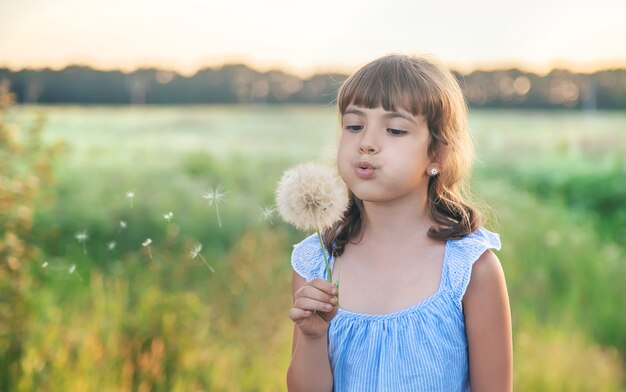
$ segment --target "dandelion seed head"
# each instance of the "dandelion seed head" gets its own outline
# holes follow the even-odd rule
[[[43,262],[42,265],[43,268],[47,268],[49,264],[48,262]]]
[[[273,217],[276,210],[275,208],[268,206],[265,207],[260,210],[263,216],[265,222],[266,221],[270,223],[272,223]]]
[[[69,271],[68,269],[69,274],[73,274],[76,270],[76,265],[74,264],[72,264],[69,269]]]
[[[163,215],[164,219],[168,221],[169,223],[173,218],[174,215],[171,211]]]
[[[346,187],[340,180],[335,170],[329,166],[316,163],[305,163],[285,171],[278,184],[276,194],[276,203],[278,207],[278,212],[285,221],[292,224],[301,231],[323,230],[331,226],[338,221],[342,219],[348,205],[348,197]]]
[[[116,242],[114,241],[110,241],[112,242],[107,243],[107,248],[109,251],[113,250],[116,246]]]
[[[194,259],[198,256],[202,249],[202,245],[201,244],[197,244],[194,248],[190,253],[190,257],[191,255],[192,259]]]
[[[142,246],[147,247],[145,246],[149,246],[152,242],[153,241],[149,238],[147,238],[142,244]]]
[[[119,222],[120,228],[125,229],[127,227],[127,223],[125,221],[121,221]]]
[[[210,190],[209,191],[204,193],[202,197],[207,200],[210,206],[214,204],[220,203],[225,201],[225,197],[226,193],[225,193],[222,188],[220,184],[218,186],[214,188],[210,188]]]
[[[130,191],[126,193],[126,197],[130,199],[132,199],[134,196],[135,195],[134,192]]]
[[[83,232],[76,233],[75,236],[76,240],[80,241],[78,242],[83,242],[87,240],[88,239],[88,235],[87,231],[81,231]]]

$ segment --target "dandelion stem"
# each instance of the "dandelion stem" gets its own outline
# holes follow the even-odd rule
[[[214,273],[215,273],[215,271],[208,263],[203,256],[199,254],[200,257],[210,270]]]
[[[85,255],[87,254],[84,240],[82,243],[83,249]]]
[[[328,279],[332,284],[332,272],[331,272],[325,249],[320,232],[317,228],[316,230],[316,234],[317,233],[320,244],[324,258],[326,269],[328,275]]]
[[[219,211],[219,207],[217,203],[215,204],[216,208],[218,223],[218,225],[221,229],[222,225],[222,224]]]
[[[149,253],[149,257],[152,261],[151,249],[150,251],[150,247],[148,244],[147,248]]]

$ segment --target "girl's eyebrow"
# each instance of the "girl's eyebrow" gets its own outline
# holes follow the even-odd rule
[[[393,111],[394,112],[389,112],[382,115],[386,118],[400,118],[405,119],[417,125],[417,123],[414,117],[408,115],[401,112]]]
[[[417,125],[417,123],[414,117],[404,113],[396,111],[392,111],[390,112],[386,112],[383,116],[383,117],[388,118],[400,118],[405,119]],[[349,108],[342,114],[344,115],[349,114],[353,114],[361,116],[366,116],[365,112],[362,111],[354,108]]]

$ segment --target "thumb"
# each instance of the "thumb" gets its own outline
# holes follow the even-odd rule
[[[332,310],[331,310],[328,312],[318,312],[318,315],[326,321],[329,322],[337,315],[339,307],[337,306],[339,305],[335,305]]]

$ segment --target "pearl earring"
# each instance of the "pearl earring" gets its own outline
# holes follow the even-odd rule
[[[430,176],[435,176],[440,173],[439,172],[437,168],[433,167],[429,169],[429,172]]]

